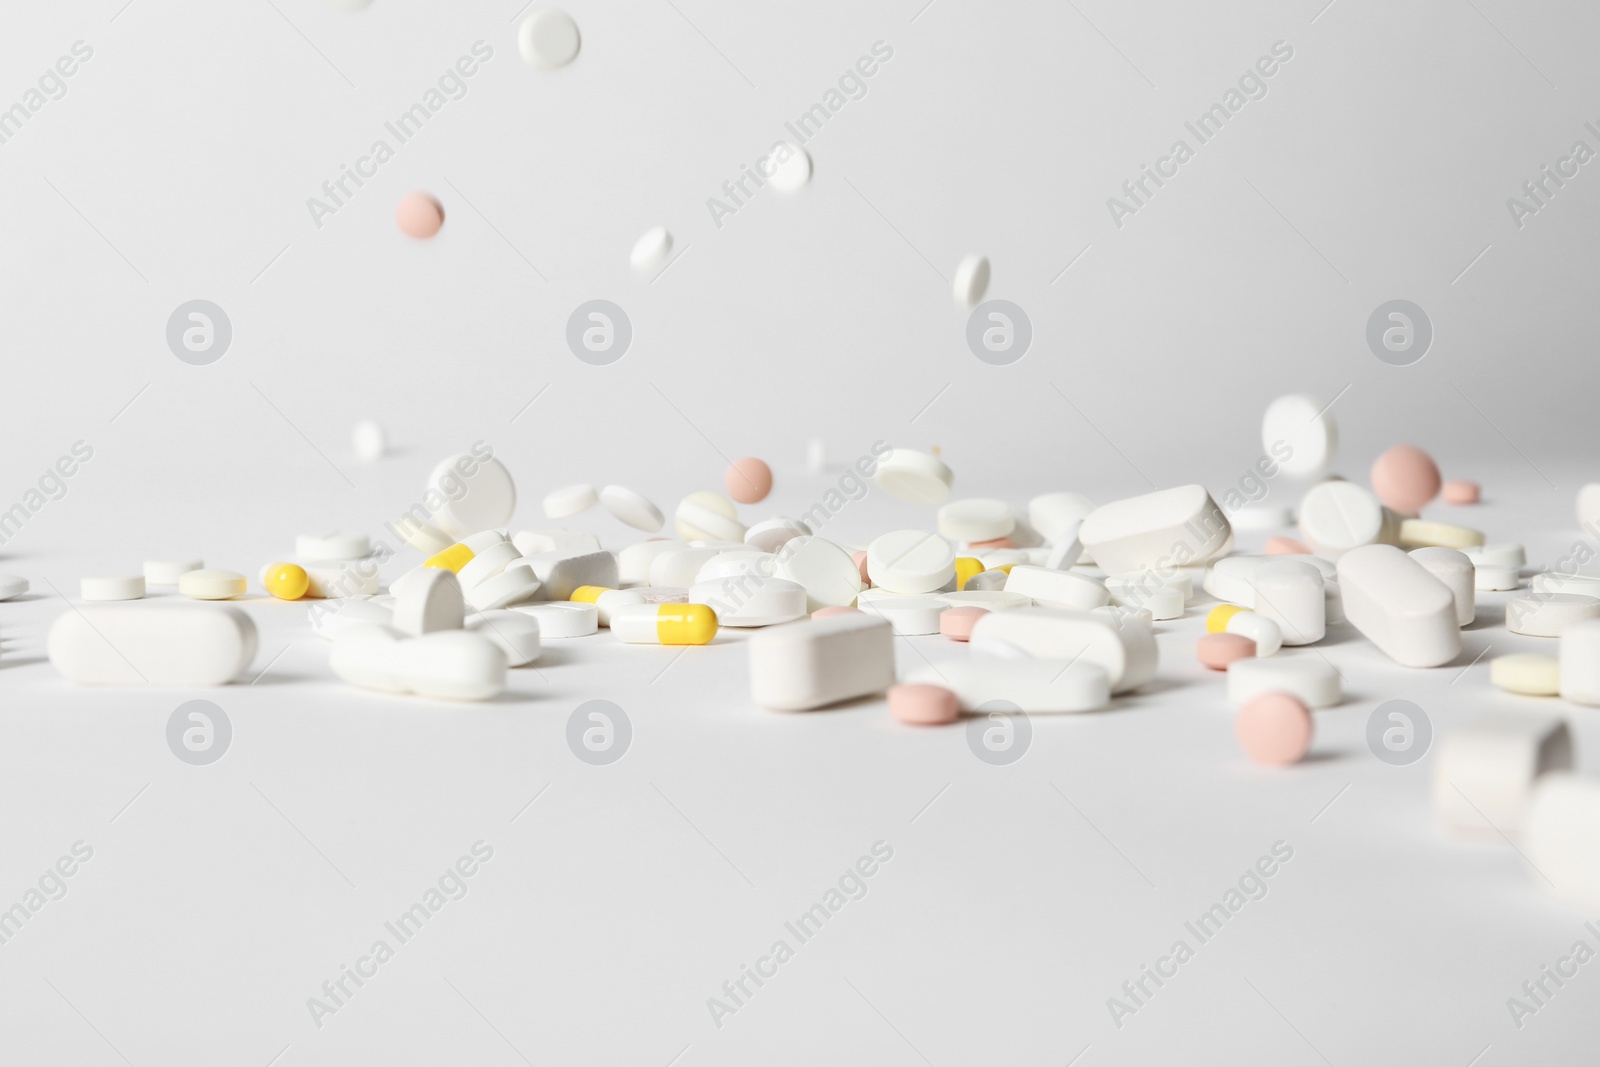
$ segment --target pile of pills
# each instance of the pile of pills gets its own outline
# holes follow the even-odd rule
[[[607,548],[596,535],[558,527],[512,529],[518,494],[510,471],[494,456],[475,451],[445,458],[429,474],[426,501],[390,523],[417,555],[409,569],[381,582],[388,556],[364,533],[308,533],[256,573],[256,584],[272,600],[306,602],[309,628],[327,643],[332,674],[352,687],[402,698],[478,702],[505,692],[510,671],[536,662],[551,642],[570,642],[578,660],[587,641],[693,647],[744,641],[752,704],[792,712],[879,699],[897,721],[921,727],[957,722],[963,714],[1090,712],[1134,700],[1161,672],[1156,634],[1168,621],[1194,621],[1198,686],[1217,673],[1242,754],[1261,765],[1295,765],[1314,748],[1316,711],[1344,702],[1343,678],[1315,647],[1345,625],[1401,667],[1460,667],[1463,628],[1479,626],[1479,593],[1506,591],[1505,625],[1512,633],[1554,640],[1551,653],[1505,655],[1490,661],[1490,683],[1507,692],[1600,707],[1600,576],[1544,571],[1524,587],[1524,548],[1421,513],[1444,493],[1465,506],[1479,498],[1476,484],[1445,481],[1433,459],[1414,445],[1397,445],[1376,459],[1367,485],[1325,476],[1338,447],[1334,422],[1312,398],[1291,395],[1268,408],[1263,429],[1267,452],[1308,480],[1293,526],[1267,537],[1261,555],[1235,552],[1236,525],[1205,486],[1184,485],[1097,504],[1069,491],[1042,492],[1019,510],[1003,499],[953,496],[954,474],[939,456],[904,448],[880,449],[859,470],[889,496],[928,509],[925,528],[886,529],[862,544],[838,544],[792,516],[742,514],[771,494],[774,471],[756,457],[730,463],[720,490],[690,492],[668,515],[641,493],[618,485],[553,488],[538,503],[544,519],[558,523],[598,508],[645,537]],[[259,644],[251,613],[230,602],[250,597],[247,575],[180,558],[145,562],[142,573],[83,577],[78,604],[58,617],[49,634],[49,661],[77,685],[184,687],[227,684],[247,669]],[[1572,739],[1559,716],[1522,712],[1490,715],[1447,737],[1435,766],[1437,818],[1448,829],[1479,835],[1485,824],[1525,843],[1533,862],[1572,872],[1573,883],[1600,898],[1600,782],[1572,776]],[[897,669],[898,640],[945,642],[952,654]],[[1579,521],[1600,522],[1600,484],[1578,494]],[[27,582],[0,575],[0,599],[24,593]],[[1270,511],[1256,510],[1263,532],[1282,524]]]

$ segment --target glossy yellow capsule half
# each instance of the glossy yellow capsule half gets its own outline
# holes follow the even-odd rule
[[[632,605],[619,608],[611,614],[610,625],[613,634],[625,642],[670,645],[704,645],[713,639],[720,627],[715,612],[709,605],[686,603]]]
[[[1228,604],[1218,604],[1207,616],[1205,625],[1207,633],[1213,634],[1226,632],[1229,620],[1235,615],[1246,610],[1238,605]]]
[[[275,563],[268,567],[264,575],[263,584],[267,592],[276,598],[284,600],[297,600],[303,598],[309,587],[310,581],[307,572],[300,566],[288,563]]]
[[[958,557],[955,561],[955,569],[957,589],[965,589],[967,581],[986,569],[980,560],[970,557]]]
[[[430,557],[424,562],[424,566],[434,568],[447,570],[458,574],[462,568],[475,557],[475,553],[466,544],[456,543]]]

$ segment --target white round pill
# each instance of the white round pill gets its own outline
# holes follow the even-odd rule
[[[1524,546],[1518,543],[1491,543],[1478,546],[1470,546],[1461,550],[1472,562],[1475,566],[1491,566],[1518,569],[1526,565],[1526,554]]]
[[[1559,637],[1568,626],[1600,619],[1600,599],[1579,594],[1563,593],[1524,593],[1511,598],[1506,604],[1506,625],[1511,632],[1527,636],[1544,637]]]
[[[986,257],[978,255],[968,255],[961,260],[955,272],[952,287],[954,297],[957,303],[966,306],[972,306],[980,302],[985,294],[990,280],[990,264]]]
[[[1292,394],[1275,399],[1266,409],[1262,427],[1262,441],[1268,457],[1276,461],[1284,473],[1302,476],[1320,473],[1332,462],[1339,441],[1336,424],[1324,405],[1308,395]]]
[[[8,600],[27,592],[29,585],[28,580],[13,574],[0,574],[0,600]]]
[[[1346,551],[1378,542],[1385,534],[1388,517],[1385,509],[1372,493],[1358,485],[1343,481],[1326,481],[1312,488],[1303,499],[1300,510],[1299,529],[1303,539],[1317,554],[1335,560]]]
[[[837,544],[815,536],[795,537],[784,544],[779,552],[775,576],[798,583],[806,588],[808,599],[807,611],[813,611],[826,606],[849,606],[861,589],[860,570],[854,558]]]
[[[580,46],[580,36],[578,28],[571,16],[562,10],[552,8],[536,12],[525,20],[520,29],[518,39],[519,49],[525,62],[539,67],[556,68],[568,64],[577,56]]]
[[[779,516],[757,523],[749,528],[744,539],[745,544],[765,552],[775,552],[787,541],[797,536],[810,535],[813,531],[805,523],[787,517]]]
[[[599,502],[612,516],[633,528],[652,533],[659,531],[664,524],[664,516],[657,506],[637,492],[621,486],[611,485],[603,488],[599,494]]]
[[[675,512],[675,528],[680,539],[687,541],[730,541],[742,544],[747,529],[736,521],[737,511],[733,501],[714,491],[699,491],[686,496],[679,504]]]
[[[383,457],[387,447],[386,436],[381,425],[371,420],[364,420],[357,423],[352,430],[352,447],[357,458],[364,462],[375,462]]]
[[[306,560],[321,561],[361,559],[371,553],[370,539],[365,534],[333,532],[325,534],[296,536],[296,556]]]
[[[590,485],[575,485],[550,492],[543,500],[543,509],[546,516],[552,519],[565,518],[582,513],[595,505],[598,498],[594,487]]]
[[[442,502],[435,514],[436,524],[447,534],[458,539],[485,529],[504,529],[515,511],[516,495],[514,483],[509,472],[499,460],[492,457],[482,458],[472,453],[463,453],[445,458],[433,470],[428,480],[428,496],[441,498]]]
[[[630,255],[630,262],[633,269],[642,272],[652,271],[666,262],[673,246],[673,238],[664,226],[655,226],[645,233],[635,242]]]
[[[83,601],[122,601],[140,599],[144,597],[146,592],[145,579],[142,575],[124,576],[87,577],[80,580],[80,596]]]
[[[540,603],[515,605],[510,610],[528,615],[538,620],[542,639],[569,639],[595,634],[598,630],[598,610],[594,604],[569,601],[553,601]]]
[[[866,568],[874,585],[892,592],[922,594],[939,589],[954,577],[956,553],[953,545],[945,537],[919,530],[903,530],[884,534],[873,540],[867,550]]]
[[[950,606],[942,600],[924,597],[887,597],[861,603],[861,611],[879,615],[889,621],[896,636],[925,636],[940,633],[940,615]]]
[[[771,158],[775,168],[767,180],[774,188],[782,192],[789,193],[797,191],[809,182],[813,173],[813,165],[809,154],[802,148],[787,141],[774,143]]]
[[[174,586],[178,584],[181,575],[190,571],[202,569],[204,565],[198,558],[191,560],[175,560],[145,561],[143,565],[143,574],[147,586]]]
[[[949,499],[954,475],[947,465],[933,455],[908,449],[897,448],[881,458],[874,476],[876,483],[895,499],[909,503],[930,505],[941,504]]]
[[[202,569],[187,572],[180,577],[178,587],[180,594],[197,599],[226,599],[245,594],[248,583],[244,575],[232,571],[217,569]]]
[[[469,632],[475,633],[499,647],[506,655],[508,666],[517,667],[534,661],[539,656],[541,631],[538,619],[528,614],[509,610],[497,609],[465,617],[464,628]]]
[[[1010,505],[1001,500],[982,498],[969,498],[948,503],[940,508],[937,515],[939,532],[954,541],[968,543],[993,540],[1007,536],[1015,528],[1015,515]],[[1022,558],[1011,562],[1023,562],[1026,558],[1025,553]]]

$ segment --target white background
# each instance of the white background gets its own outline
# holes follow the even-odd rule
[[[1531,704],[1488,691],[1482,651],[1542,646],[1506,635],[1488,595],[1460,663],[1428,673],[1394,669],[1347,631],[1325,651],[1348,678],[1348,703],[1319,717],[1318,759],[1287,773],[1252,768],[1237,751],[1219,684],[1191,662],[1202,607],[1163,631],[1161,682],[1103,715],[1038,725],[1031,753],[1010,769],[979,764],[959,731],[899,728],[876,702],[799,718],[752,709],[734,640],[684,656],[592,639],[517,675],[513,695],[479,708],[440,708],[341,689],[296,606],[250,602],[264,630],[259,682],[210,693],[70,692],[42,659],[43,633],[81,577],[189,552],[251,574],[312,529],[382,530],[442,456],[488,440],[519,480],[517,527],[539,526],[542,493],[580,480],[634,485],[664,505],[719,482],[725,457],[767,456],[780,488],[745,519],[809,507],[829,483],[802,466],[811,438],[842,464],[880,440],[941,450],[968,496],[1078,489],[1100,500],[1197,480],[1221,494],[1256,461],[1265,402],[1293,390],[1336,401],[1347,476],[1402,439],[1432,450],[1449,475],[1483,479],[1490,505],[1454,515],[1553,563],[1577,537],[1570,500],[1594,451],[1591,252],[1599,219],[1588,166],[1519,230],[1505,202],[1600,120],[1591,58],[1600,14],[1581,4],[1433,3],[818,3],[797,5],[661,0],[572,7],[584,48],[569,68],[539,71],[517,55],[517,4],[378,2],[354,14],[316,0],[10,4],[0,36],[1,108],[82,39],[95,54],[0,152],[0,296],[9,402],[0,431],[0,510],[81,439],[95,456],[0,552],[36,595],[0,608],[0,901],[9,904],[80,838],[96,856],[0,953],[1,1060],[22,1063],[638,1062],[1143,1063],[1581,1062],[1600,979],[1585,971],[1519,1032],[1504,1000],[1585,932],[1511,849],[1446,842],[1427,808],[1428,762],[1391,769],[1365,751],[1365,718],[1383,699],[1416,699],[1444,732],[1478,707]],[[705,204],[881,40],[895,53],[810,144],[816,178],[792,197],[768,189],[717,228]],[[1297,849],[1270,889],[1119,1031],[1104,1003],[1279,838]],[[880,838],[896,859],[737,1016],[715,1029],[704,1003]],[[496,857],[342,1012],[315,1028],[304,1003],[479,838]],[[1280,39],[1295,53],[1213,141],[1120,229],[1105,204]],[[315,227],[305,204],[480,39],[495,56],[339,213]],[[991,294],[1027,309],[1034,348],[1010,368],[975,360],[947,281],[969,251],[992,258]],[[608,769],[581,765],[564,746],[566,715],[595,696],[621,703],[636,724],[632,751]],[[225,706],[236,735],[221,763],[195,769],[166,750],[164,724],[176,704],[200,694]],[[1395,297],[1427,309],[1436,340],[1419,364],[1391,368],[1366,348],[1367,316]],[[585,366],[565,346],[567,316],[595,297],[627,309],[635,343],[615,366]],[[166,348],[167,316],[195,297],[226,308],[235,340],[219,363],[192,368]],[[933,517],[872,493],[827,532],[849,542]],[[438,196],[448,221],[431,242],[399,234],[392,210],[412,188]],[[653,281],[628,269],[632,241],[663,223],[684,257]],[[350,456],[349,426],[369,416],[389,428],[396,451],[376,466]],[[637,535],[598,515],[579,522],[619,548]],[[1304,487],[1276,480],[1269,502],[1292,503]],[[1587,713],[1568,708],[1586,766]]]

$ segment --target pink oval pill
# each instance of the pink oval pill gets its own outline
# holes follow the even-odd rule
[[[1196,658],[1202,665],[1215,670],[1224,670],[1234,661],[1257,656],[1257,644],[1249,638],[1234,633],[1208,633],[1199,638],[1196,645]]]
[[[724,483],[728,495],[737,502],[747,504],[758,503],[767,497],[773,485],[773,476],[770,467],[762,460],[752,457],[745,457],[733,462],[725,472]]]
[[[395,219],[399,228],[409,236],[420,239],[431,238],[439,231],[444,220],[443,208],[435,198],[423,192],[412,192],[403,197],[396,209]]]
[[[928,684],[899,684],[889,688],[887,692],[888,707],[892,715],[901,722],[918,725],[937,725],[955,722],[959,716],[959,708],[956,695],[950,690],[940,686]]]
[[[861,613],[859,609],[851,606],[825,606],[812,613],[811,619],[821,619],[843,614],[854,613]]]
[[[1010,537],[1001,537],[993,539],[975,542],[971,542],[968,547],[974,550],[1014,549],[1018,546]]]
[[[857,551],[850,556],[856,564],[860,575],[860,579],[864,587],[870,587],[872,583],[868,573],[867,558],[867,553],[864,551]]]
[[[958,606],[944,610],[940,616],[940,634],[955,640],[965,642],[970,640],[973,628],[978,620],[988,613],[988,609],[975,606]]]
[[[1296,539],[1280,536],[1273,536],[1268,539],[1265,546],[1265,553],[1273,555],[1282,554],[1311,554],[1310,549],[1304,544]]]
[[[1244,704],[1236,719],[1236,734],[1243,749],[1254,761],[1269,765],[1288,765],[1299,761],[1309,749],[1313,731],[1312,714],[1300,700],[1287,692],[1273,691],[1259,694]]]
[[[1371,468],[1370,479],[1373,490],[1383,504],[1396,511],[1409,515],[1415,515],[1441,491],[1441,477],[1437,466],[1429,455],[1415,446],[1403,444],[1394,446],[1379,456]]]
[[[1464,480],[1452,480],[1444,483],[1441,492],[1442,499],[1447,503],[1454,505],[1469,505],[1478,503],[1480,499],[1480,486],[1476,482]]]

